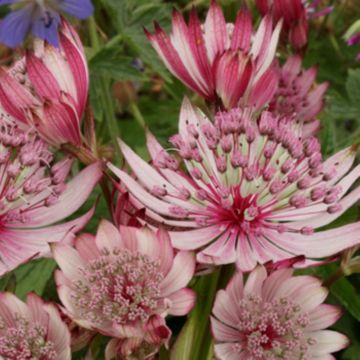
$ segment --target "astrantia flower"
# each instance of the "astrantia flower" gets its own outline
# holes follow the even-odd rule
[[[311,1],[305,0],[256,0],[256,4],[261,14],[264,16],[271,14],[275,22],[282,18],[284,20],[283,29],[283,33],[289,36],[289,40],[295,49],[300,49],[307,45],[308,37],[309,24],[308,22],[309,18],[314,18],[326,15],[332,11],[334,7],[330,6],[320,9],[318,8],[322,0],[315,0]]]
[[[26,304],[10,293],[0,293],[0,358],[9,360],[28,359],[55,360],[71,360],[70,341],[70,334],[65,324],[61,319],[58,311],[55,305],[44,303],[41,298],[34,294],[28,294]]]
[[[52,165],[52,156],[46,144],[34,134],[21,132],[16,126],[6,122],[3,118],[0,122],[0,170],[1,174],[0,199],[0,275],[10,271],[24,262],[36,256],[41,256],[49,252],[48,242],[60,241],[65,235],[70,234],[82,228],[92,215],[93,210],[78,219],[59,225],[51,225],[67,217],[76,211],[86,200],[102,174],[101,167],[97,164],[89,166],[68,183],[65,182],[68,173],[71,168],[72,160],[68,158]]]
[[[0,103],[4,109],[20,123],[27,127],[36,128],[44,139],[51,144],[58,145],[69,142],[76,145],[81,145],[80,121],[86,104],[88,93],[88,70],[84,51],[80,40],[74,29],[63,20],[60,36],[60,48],[56,48],[41,41],[35,42],[35,50],[27,52],[26,56],[20,59],[9,69],[0,69]]]
[[[138,208],[145,207],[149,223],[165,224],[171,229],[170,236],[175,247],[181,249],[198,249],[197,260],[203,263],[219,264],[236,262],[242,270],[252,270],[256,264],[279,260],[299,255],[317,259],[329,256],[360,242],[360,222],[335,229],[313,233],[315,229],[329,224],[360,198],[360,186],[346,195],[352,184],[360,177],[360,165],[349,172],[356,154],[355,146],[348,148],[323,161],[321,157],[319,141],[312,137],[302,140],[300,127],[279,119],[268,112],[263,112],[259,119],[252,118],[246,110],[237,109],[216,114],[214,124],[192,107],[186,99],[180,114],[179,133],[170,139],[178,155],[184,162],[184,168],[180,166],[178,159],[165,151],[152,135],[148,134],[148,147],[152,160],[150,166],[121,141],[120,145],[124,156],[138,179],[135,179],[113,165],[109,166],[131,193],[131,202]]]
[[[246,10],[240,11],[234,24],[227,24],[221,9],[216,2],[212,1],[205,23],[202,26],[194,9],[191,13],[188,26],[180,14],[174,10],[173,17],[173,28],[172,33],[169,37],[159,25],[155,23],[155,34],[146,33],[153,46],[168,68],[175,76],[193,90],[211,102],[218,102],[226,108],[231,108],[237,105],[241,101],[261,107],[273,94],[276,89],[276,76],[271,66],[276,50],[281,23],[278,23],[273,31],[270,17],[264,17],[255,35],[253,31],[251,14]]]
[[[301,57],[293,54],[279,70],[280,74],[278,88],[270,104],[269,110],[274,113],[282,117],[292,118],[294,122],[298,120],[303,123],[303,135],[307,136],[312,135],[319,129],[320,122],[315,118],[322,109],[324,104],[324,95],[328,87],[328,83],[315,84],[317,69],[315,66],[306,70],[302,69],[302,61]]]
[[[292,276],[292,269],[284,269],[276,271],[268,275],[264,267],[260,266],[250,273],[245,283],[241,273],[235,274],[225,290],[219,290],[215,300],[211,322],[212,333],[215,340],[215,355],[220,360],[267,360],[286,359],[290,360],[307,359],[334,359],[330,354],[340,350],[348,345],[348,339],[343,335],[337,332],[325,329],[335,323],[341,317],[341,312],[337,307],[323,303],[328,293],[327,289],[322,287],[320,279],[309,276]]]
[[[81,326],[98,331],[102,334],[116,338],[108,344],[108,357],[117,349],[124,356],[138,350],[138,347],[144,343],[153,350],[169,340],[171,333],[165,322],[165,315],[185,315],[191,310],[195,300],[195,293],[185,287],[193,276],[196,258],[190,252],[182,251],[175,254],[166,231],[159,230],[155,233],[147,228],[120,227],[120,232],[109,222],[101,221],[96,237],[89,235],[81,236],[75,240],[75,249],[65,244],[54,244],[53,255],[60,268],[55,274],[59,296],[69,316]]]
[[[30,33],[37,37],[46,41],[56,47],[59,47],[59,37],[58,30],[61,20],[59,13],[63,12],[80,19],[84,19],[90,16],[93,11],[93,6],[90,0],[0,0],[0,5],[13,5],[13,10],[2,20],[0,20],[0,41],[6,45],[13,48],[19,45],[26,37]]]

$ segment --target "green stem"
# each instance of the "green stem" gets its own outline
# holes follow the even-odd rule
[[[139,125],[143,128],[146,126],[145,121],[139,108],[136,102],[132,102],[129,104],[129,108],[131,113]]]
[[[101,88],[100,94],[100,98],[102,105],[104,113],[104,117],[103,121],[107,123],[112,143],[115,148],[116,154],[121,157],[119,146],[117,140],[119,133],[117,122],[115,115],[115,108],[112,99],[112,95],[109,83],[104,76],[99,76],[99,85]],[[96,27],[96,23],[94,17],[91,17],[88,22],[89,27],[89,31],[92,47],[98,52],[102,46],[100,40]]]
[[[209,325],[209,319],[220,275],[220,270],[218,269],[209,275],[201,277],[195,287],[198,297],[196,306],[190,314],[188,320],[181,331],[172,350],[170,358],[172,360],[186,360],[190,359],[197,360],[204,359],[204,355],[209,351],[208,348],[204,348],[204,345],[209,347],[211,344]]]
[[[324,286],[328,288],[329,288],[337,281],[343,277],[344,277],[344,273],[341,267],[338,268],[338,269],[331,274],[330,275],[327,279],[324,280],[323,285]]]

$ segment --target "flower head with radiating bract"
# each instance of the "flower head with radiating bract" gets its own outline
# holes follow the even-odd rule
[[[322,109],[324,105],[324,95],[328,87],[328,83],[315,84],[317,69],[315,66],[306,70],[301,68],[302,62],[300,55],[294,55],[289,57],[284,65],[279,68],[279,79],[278,88],[273,98],[270,102],[269,110],[277,115],[291,119],[294,121],[300,120],[303,124],[303,135],[306,136],[314,135],[319,130],[320,122],[316,117]]]
[[[10,47],[16,47],[23,41],[30,32],[35,36],[40,38],[48,42],[54,46],[59,48],[59,38],[58,29],[62,20],[59,13],[64,12],[77,18],[84,19],[90,16],[93,11],[93,6],[90,0],[0,0],[0,5],[5,5],[12,4],[15,9],[2,20],[0,20],[0,41]]]
[[[159,25],[155,23],[155,35],[146,31],[147,37],[172,74],[193,90],[211,102],[219,102],[222,107],[229,108],[235,107],[241,102],[261,108],[273,94],[276,89],[277,77],[271,66],[274,58],[282,22],[278,23],[273,31],[271,17],[265,17],[261,23],[256,33],[253,33],[252,19],[249,10],[240,11],[234,24],[227,24],[222,11],[216,1],[212,1],[205,23],[201,25],[195,10],[191,12],[188,26],[183,17],[175,10],[173,14],[173,31],[169,37]]]
[[[10,271],[31,258],[44,255],[49,252],[48,242],[60,241],[65,235],[73,233],[82,228],[92,215],[93,210],[78,219],[59,225],[51,225],[67,217],[76,211],[85,201],[102,175],[101,166],[97,164],[91,165],[78,174],[72,181],[66,184],[66,178],[71,168],[72,160],[68,157],[54,164],[52,163],[53,157],[45,143],[34,133],[22,131],[8,119],[3,116],[0,120],[0,171],[1,175],[0,198],[0,275]]]
[[[70,341],[70,334],[64,322],[63,323],[55,305],[44,303],[43,300],[34,294],[28,294],[26,304],[20,300],[14,295],[10,293],[0,293],[0,358],[10,360],[40,359],[43,360],[71,360]]]
[[[166,325],[165,320],[166,315],[186,315],[195,303],[195,292],[185,287],[194,275],[195,259],[193,254],[186,251],[174,252],[167,233],[160,229],[155,233],[147,228],[120,227],[120,231],[107,221],[103,220],[100,224],[96,237],[89,235],[83,235],[76,239],[74,248],[64,244],[54,244],[53,255],[61,270],[56,271],[56,280],[59,296],[69,316],[81,326],[115,338],[108,344],[108,353],[112,354],[118,346],[121,354],[135,351],[144,342],[156,348],[160,345],[168,342],[171,332]]]
[[[89,85],[87,64],[83,48],[80,40],[74,29],[65,21],[62,21],[60,36],[60,47],[56,48],[42,41],[35,42],[35,49],[28,52],[9,69],[0,68],[0,103],[6,112],[24,127],[36,128],[45,141],[56,146],[69,142],[76,145],[81,145],[80,123],[86,105]]]
[[[343,335],[337,332],[325,329],[335,323],[341,317],[341,312],[337,307],[323,303],[328,293],[327,289],[323,287],[319,279],[309,276],[292,276],[292,269],[280,269],[268,275],[264,267],[259,266],[251,272],[245,282],[242,272],[236,273],[227,286],[225,290],[219,290],[216,296],[211,321],[211,326],[215,344],[214,348],[216,356],[219,360],[267,360],[286,359],[290,360],[307,359],[335,359],[329,354],[342,349],[348,345],[348,339]]]
[[[152,135],[148,134],[148,149],[152,159],[152,164],[146,163],[121,141],[120,144],[123,154],[138,179],[135,179],[113,165],[109,166],[131,193],[131,200],[135,207],[144,209],[150,224],[159,223],[169,227],[173,245],[180,249],[198,249],[197,260],[202,263],[220,264],[237,262],[238,266],[245,271],[253,269],[257,263],[264,263],[270,260],[276,261],[299,255],[315,259],[331,256],[349,247],[360,243],[360,222],[335,229],[314,233],[314,229],[329,224],[360,198],[360,186],[347,194],[350,187],[360,176],[360,165],[349,172],[356,155],[356,147],[346,148],[323,162],[318,140],[312,137],[303,139],[300,126],[274,116],[269,112],[263,112],[257,119],[247,110],[236,109],[216,114],[214,124],[185,100],[180,114],[179,133],[170,139],[177,154],[183,161],[186,171],[181,167],[177,157],[165,151]]]

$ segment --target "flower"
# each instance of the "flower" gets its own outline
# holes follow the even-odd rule
[[[284,19],[283,28],[283,33],[288,35],[290,42],[295,49],[299,50],[306,46],[308,41],[309,19],[324,16],[330,13],[334,8],[331,6],[318,10],[321,0],[315,0],[311,1],[305,0],[256,0],[256,5],[258,9],[263,16],[271,14],[275,22],[280,19]]]
[[[147,36],[153,46],[172,74],[193,90],[211,102],[220,102],[220,106],[227,108],[235,107],[241,102],[262,107],[273,94],[276,89],[276,75],[271,66],[275,53],[282,22],[278,22],[274,31],[272,29],[272,21],[269,16],[264,18],[255,34],[253,32],[251,15],[248,10],[240,11],[234,24],[227,24],[221,9],[216,1],[212,1],[205,23],[201,25],[195,10],[190,13],[189,26],[178,12],[174,11],[172,19],[173,32],[169,37],[159,25],[155,22],[155,35],[146,31]]]
[[[318,69],[314,65],[312,68],[305,70],[301,68],[302,58],[298,55],[294,55],[289,57],[285,64],[279,70],[280,74],[279,79],[278,89],[270,103],[269,110],[282,117],[293,118],[293,121],[300,121],[304,123],[303,130],[303,135],[306,136],[314,135],[319,128],[320,122],[316,118],[317,114],[321,111],[324,105],[324,95],[329,85],[327,82],[319,84],[314,83]]]
[[[67,175],[71,168],[72,159],[66,158],[52,165],[53,157],[46,144],[33,133],[25,133],[3,118],[0,121],[0,171],[2,180],[0,186],[0,276],[12,270],[33,257],[42,256],[49,252],[48,243],[62,240],[65,235],[69,236],[83,227],[92,216],[93,210],[77,219],[58,225],[51,225],[67,217],[73,213],[86,201],[92,190],[102,175],[101,166],[96,163],[86,168],[69,182],[65,183]]]
[[[353,23],[349,28],[344,35],[344,39],[346,40],[347,45],[351,46],[358,45],[360,42],[360,19],[359,19]],[[360,61],[360,53],[358,53],[355,60]]]
[[[4,19],[0,21],[0,41],[9,47],[15,48],[22,42],[30,32],[35,36],[51,44],[56,47],[59,47],[59,38],[58,29],[61,22],[60,12],[66,13],[80,19],[84,19],[90,16],[93,12],[93,6],[90,0],[1,0],[0,5],[5,5],[12,4],[14,8]]]
[[[111,164],[107,165],[131,194],[130,201],[138,208],[145,208],[145,216],[149,224],[163,224],[171,229],[169,233],[174,247],[183,250],[198,249],[197,259],[200,263],[219,264],[236,262],[242,271],[252,270],[257,263],[280,260],[299,255],[312,259],[326,258],[360,242],[360,222],[325,231],[314,233],[314,229],[330,224],[360,198],[360,186],[347,194],[350,187],[360,177],[360,165],[349,172],[355,158],[357,146],[350,147],[323,161],[318,140],[313,137],[305,139],[301,138],[301,126],[282,120],[268,112],[263,112],[258,119],[247,110],[235,109],[229,112],[219,112],[212,123],[185,99],[180,116],[179,133],[170,139],[176,152],[177,157],[167,153],[150,133],[147,137],[147,145],[152,160],[151,164],[146,163],[120,140],[122,152],[137,180]],[[184,161],[184,167],[180,167],[179,158]]]
[[[241,272],[236,273],[227,286],[225,290],[219,290],[216,296],[211,319],[211,327],[215,343],[214,347],[216,356],[219,360],[242,359],[272,360],[279,359],[332,359],[331,353],[341,350],[348,345],[348,339],[343,335],[337,332],[325,329],[335,323],[341,317],[341,311],[333,305],[322,304],[329,291],[322,286],[320,279],[309,276],[292,276],[292,269],[284,269],[268,274],[263,266],[259,266],[249,274],[246,282]]]
[[[71,360],[70,341],[70,334],[65,324],[61,319],[58,311],[55,305],[48,303],[44,303],[42,299],[33,293],[28,294],[26,303],[23,302],[14,295],[10,293],[0,293],[0,359],[32,359],[55,360]]]
[[[81,326],[114,338],[108,345],[107,351],[109,359],[115,350],[120,352],[124,357],[138,350],[138,347],[145,343],[153,350],[168,342],[171,332],[164,319],[167,314],[176,315],[186,315],[195,303],[195,292],[185,287],[194,275],[195,259],[192,253],[186,251],[174,252],[167,233],[161,229],[155,233],[148,228],[137,228],[121,226],[120,231],[108,221],[104,220],[100,223],[96,237],[89,235],[77,237],[74,248],[64,243],[53,244],[53,255],[61,270],[57,270],[55,277],[59,295],[68,315]]]
[[[69,24],[63,20],[60,35],[60,48],[56,48],[41,41],[35,42],[35,51],[29,51],[9,69],[0,68],[0,102],[5,111],[12,116],[24,127],[35,127],[48,144],[59,145],[69,142],[76,145],[81,145],[80,121],[86,105],[89,85],[87,64],[82,44],[75,31]]]

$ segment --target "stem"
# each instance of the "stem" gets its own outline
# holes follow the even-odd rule
[[[146,126],[145,121],[139,108],[136,103],[137,102],[130,102],[129,107],[131,113],[139,125],[143,128],[147,127]]]
[[[338,268],[338,269],[331,274],[330,275],[327,279],[324,280],[323,285],[324,286],[328,288],[329,288],[337,281],[343,277],[344,277],[344,273],[341,267]]]
[[[112,143],[115,148],[116,154],[121,157],[119,146],[117,140],[119,133],[117,122],[115,115],[115,109],[113,104],[111,91],[109,88],[107,79],[101,75],[99,77],[99,86],[101,87],[100,96],[104,113],[104,117],[103,121],[107,123]],[[94,17],[91,17],[88,22],[89,27],[89,31],[92,47],[97,51],[99,51],[101,47],[100,39],[96,27],[96,23]]]

